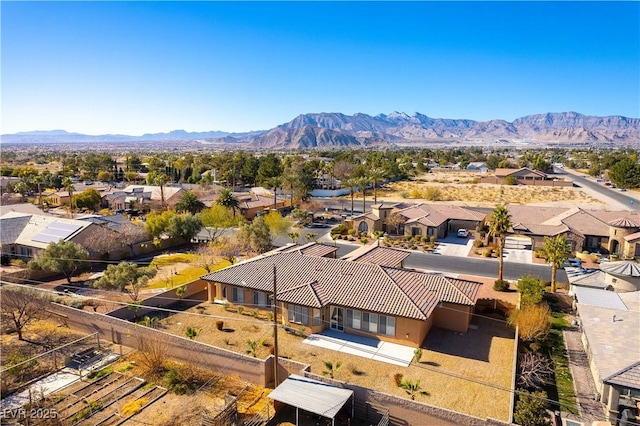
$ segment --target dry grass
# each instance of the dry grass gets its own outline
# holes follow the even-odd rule
[[[422,362],[405,368],[312,346],[302,343],[303,338],[283,331],[279,332],[280,356],[309,364],[313,373],[322,374],[324,369],[323,361],[341,361],[343,365],[336,375],[337,379],[402,397],[407,397],[406,393],[395,385],[393,377],[396,372],[412,380],[420,379],[423,387],[431,395],[416,397],[421,401],[483,418],[487,417],[508,420],[509,392],[489,386],[455,377],[451,374],[509,389],[510,383],[514,341],[513,332],[502,323],[479,317],[476,321],[479,328],[464,335],[433,328],[423,347]],[[256,356],[265,359],[270,353],[273,342],[271,324],[265,320],[257,321],[250,316],[226,311],[222,306],[203,304],[206,313],[212,316],[224,316],[224,331],[216,331],[215,322],[219,318],[186,314],[177,314],[163,321],[163,325],[167,331],[184,336],[187,325],[203,330],[196,340],[240,353],[246,353],[249,339],[261,341]]]

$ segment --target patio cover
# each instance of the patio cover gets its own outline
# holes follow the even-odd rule
[[[337,414],[343,406],[353,395],[353,391],[332,386],[322,382],[296,375],[292,375],[270,393],[268,397],[280,402],[327,418],[334,419]]]

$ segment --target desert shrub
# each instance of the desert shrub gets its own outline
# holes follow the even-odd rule
[[[422,193],[416,188],[415,188],[411,190],[409,195],[410,197],[408,198],[422,198]]]
[[[484,242],[481,240],[475,240],[473,244],[474,247],[478,248],[482,248],[484,246]]]
[[[493,250],[490,248],[486,248],[488,249],[484,250],[483,255],[485,257],[491,257],[492,253]]]
[[[331,229],[330,233],[333,235],[339,234],[341,235],[347,232],[347,227],[343,224],[341,224]]]
[[[421,359],[423,355],[423,352],[421,348],[418,348],[414,350],[413,362],[420,362]]]
[[[357,233],[356,229],[349,229],[348,231],[348,235],[351,236],[357,235],[355,234]]]
[[[550,424],[547,414],[546,407],[547,409],[547,394],[544,392],[538,392],[530,393],[526,392],[519,395],[514,414],[514,420],[519,424],[525,426],[544,426]]]
[[[22,259],[11,259],[10,261],[10,265],[16,267],[24,267],[26,266],[26,262]]]
[[[431,201],[440,201],[442,198],[442,193],[439,188],[433,187],[428,187],[425,191],[423,195],[423,199],[424,198]]]
[[[435,243],[436,239],[436,236],[433,235],[429,237],[429,241],[431,244]]]
[[[237,308],[236,309],[238,314],[243,314],[244,308],[243,306],[237,306]]]
[[[407,191],[402,191],[401,193],[400,191],[400,196],[405,199],[410,198],[410,193]]]
[[[509,289],[509,282],[505,280],[496,280],[494,283],[493,288],[495,291],[499,291],[501,292],[505,291]]]
[[[513,176],[507,176],[504,181],[504,184],[507,185],[516,185],[518,184],[517,179]]]
[[[421,238],[420,236],[420,240],[422,243],[426,243],[427,242],[427,238],[426,236],[422,236]]]
[[[394,379],[394,383],[395,383],[397,387],[400,387],[402,382],[403,376],[403,374],[401,373],[395,373],[393,377]]]
[[[120,412],[124,417],[128,417],[133,415],[140,411],[149,401],[145,398],[139,398],[139,399],[128,402],[124,404],[120,410]]]
[[[217,320],[215,323],[216,329],[220,331],[222,331],[224,326],[224,321],[221,320]]]

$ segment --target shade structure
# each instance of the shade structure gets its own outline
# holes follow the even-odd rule
[[[322,382],[296,375],[292,375],[270,393],[268,397],[274,400],[327,418],[334,419],[337,414],[344,405],[353,395],[353,391],[332,386]]]

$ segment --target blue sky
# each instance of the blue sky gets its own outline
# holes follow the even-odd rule
[[[1,133],[59,129],[90,134],[164,132],[176,129],[242,131],[273,128],[302,113],[319,112],[365,113],[418,112],[434,117],[486,120],[498,118],[510,121],[524,115],[547,112],[577,111],[586,114],[640,117],[640,2],[352,2],[254,2],[1,2],[2,33]]]

